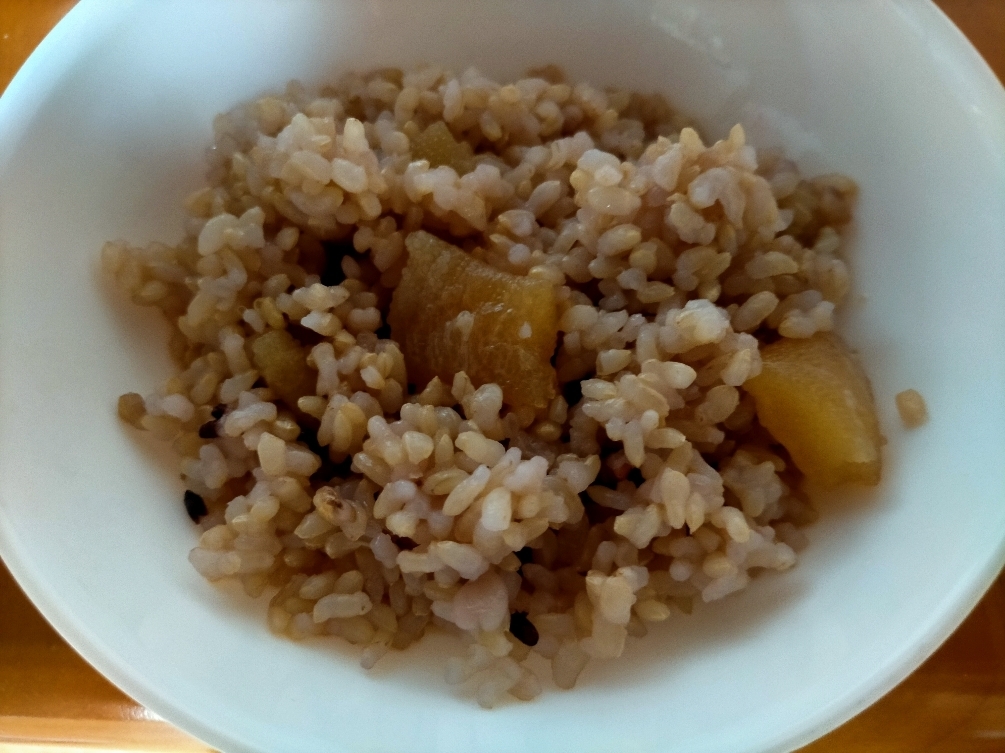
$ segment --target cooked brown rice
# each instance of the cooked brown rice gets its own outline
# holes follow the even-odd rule
[[[159,307],[174,327],[169,347],[181,370],[153,394],[122,396],[121,418],[173,444],[188,491],[186,503],[202,532],[188,559],[208,580],[237,579],[251,597],[269,593],[269,628],[296,639],[331,634],[363,647],[362,664],[370,668],[389,648],[405,649],[433,624],[462,634],[468,648],[445,665],[448,683],[470,683],[479,703],[489,708],[507,694],[526,701],[541,693],[541,681],[524,661],[531,652],[550,660],[554,684],[570,689],[590,658],[618,657],[628,636],[643,637],[649,624],[744,588],[756,571],[791,568],[814,513],[798,491],[799,475],[760,427],[742,384],[760,371],[760,342],[827,331],[850,284],[839,231],[850,219],[856,186],[842,175],[802,179],[791,160],[748,146],[741,125],[710,147],[658,97],[567,83],[551,68],[502,86],[472,69],[457,76],[437,67],[347,75],[331,86],[313,92],[296,83],[216,118],[208,186],[188,198],[188,236],[179,246],[106,244],[102,263],[137,303]],[[384,326],[390,300],[407,260],[406,235],[428,229],[499,269],[548,281],[555,287],[561,332],[554,360],[560,393],[542,410],[506,406],[498,384],[473,384],[463,371],[447,381],[410,385],[403,354]],[[310,392],[291,403],[255,365],[264,345],[307,356]],[[435,122],[469,147],[465,173],[412,156],[413,144]]]
[[[909,389],[898,393],[895,397],[896,408],[905,427],[911,429],[916,428],[926,423],[928,419],[928,412],[926,403],[922,395],[916,389]]]

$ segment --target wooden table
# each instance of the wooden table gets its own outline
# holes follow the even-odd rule
[[[33,608],[0,564],[0,753],[56,753],[80,746],[150,751],[205,752],[209,749],[163,721],[118,691],[73,652]],[[967,620],[933,657],[886,697],[836,731],[804,749],[802,753],[994,753],[1005,752],[1005,578],[1003,574]],[[48,30],[74,5],[76,0],[0,0],[0,92]],[[1005,0],[938,0],[940,4],[967,35],[1005,81]]]

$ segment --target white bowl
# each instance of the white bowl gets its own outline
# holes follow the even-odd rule
[[[828,731],[877,699],[915,668],[961,621],[1005,562],[1005,93],[976,53],[932,4],[908,1],[718,0],[408,0],[122,3],[83,0],[39,48],[0,100],[0,544],[4,559],[29,596],[69,642],[123,690],[168,720],[226,751],[521,751],[762,751],[790,749]],[[168,374],[164,327],[153,315],[122,303],[97,272],[98,250],[107,238],[178,240],[183,195],[200,184],[213,114],[295,77],[314,83],[339,70],[424,61],[477,66],[498,77],[512,77],[532,65],[557,61],[576,79],[662,91],[715,137],[740,120],[755,144],[782,144],[808,171],[841,170],[862,186],[852,261],[858,294],[842,329],[866,357],[887,437],[884,481],[876,495],[829,502],[796,569],[758,579],[745,593],[673,618],[644,640],[632,640],[622,661],[590,665],[576,689],[485,713],[441,681],[442,638],[363,672],[354,653],[338,642],[291,643],[267,632],[261,605],[204,583],[185,560],[196,535],[179,502],[182,488],[164,449],[120,425],[113,406],[120,392],[150,389]],[[892,396],[910,386],[927,398],[932,421],[912,434],[900,428]]]

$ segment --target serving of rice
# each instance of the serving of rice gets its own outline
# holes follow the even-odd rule
[[[187,237],[179,246],[108,243],[102,263],[138,304],[160,307],[173,327],[170,348],[180,370],[152,395],[121,397],[119,416],[171,443],[181,460],[187,510],[203,531],[189,561],[207,580],[237,579],[251,597],[269,594],[268,627],[296,639],[331,634],[363,647],[362,664],[369,669],[390,649],[405,649],[433,625],[459,633],[468,646],[446,662],[446,681],[468,686],[485,708],[509,696],[528,701],[542,691],[542,681],[525,660],[533,653],[550,661],[555,686],[571,689],[590,658],[618,657],[628,636],[644,637],[648,624],[741,590],[757,571],[789,569],[806,539],[799,529],[815,517],[786,454],[759,424],[744,382],[760,372],[762,344],[832,330],[834,310],[850,289],[839,230],[850,221],[856,187],[842,175],[801,178],[791,160],[748,146],[741,125],[710,147],[659,97],[568,83],[552,67],[503,86],[472,70],[457,76],[437,67],[347,75],[332,86],[313,92],[296,83],[216,118],[208,186],[189,197]],[[560,333],[553,358],[558,390],[544,407],[508,404],[498,383],[475,384],[464,371],[416,385],[386,319],[409,258],[407,238],[427,230],[495,269],[553,285]],[[414,157],[416,141],[438,122],[471,155],[464,170]],[[308,392],[283,388],[302,376],[262,368],[266,342],[306,357]]]

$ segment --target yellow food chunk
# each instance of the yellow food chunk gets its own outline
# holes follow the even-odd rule
[[[557,305],[553,286],[546,281],[503,272],[471,257],[465,252],[423,231],[410,234],[406,240],[409,259],[391,303],[388,319],[394,339],[401,345],[410,379],[420,387],[436,375],[449,384],[457,372],[464,371],[476,386],[493,382],[500,385],[506,402],[514,406],[545,407],[556,393],[556,376],[550,361],[557,341]]]
[[[313,393],[315,385],[315,376],[306,361],[307,351],[287,330],[273,330],[263,334],[255,339],[252,345],[252,353],[254,364],[269,387],[290,406],[295,408],[300,397]]]
[[[881,437],[872,394],[867,377],[836,336],[829,334],[818,334],[809,339],[783,339],[761,349],[763,368],[761,374],[747,381],[743,387],[754,397],[759,421],[788,451],[796,465],[809,480],[828,486],[849,483],[872,485],[879,483],[881,465],[880,454]]]
[[[473,170],[475,166],[472,147],[466,142],[456,140],[445,123],[437,120],[412,140],[412,159],[417,160],[425,159],[429,161],[431,168],[445,165],[454,169],[458,175],[464,175]]]

